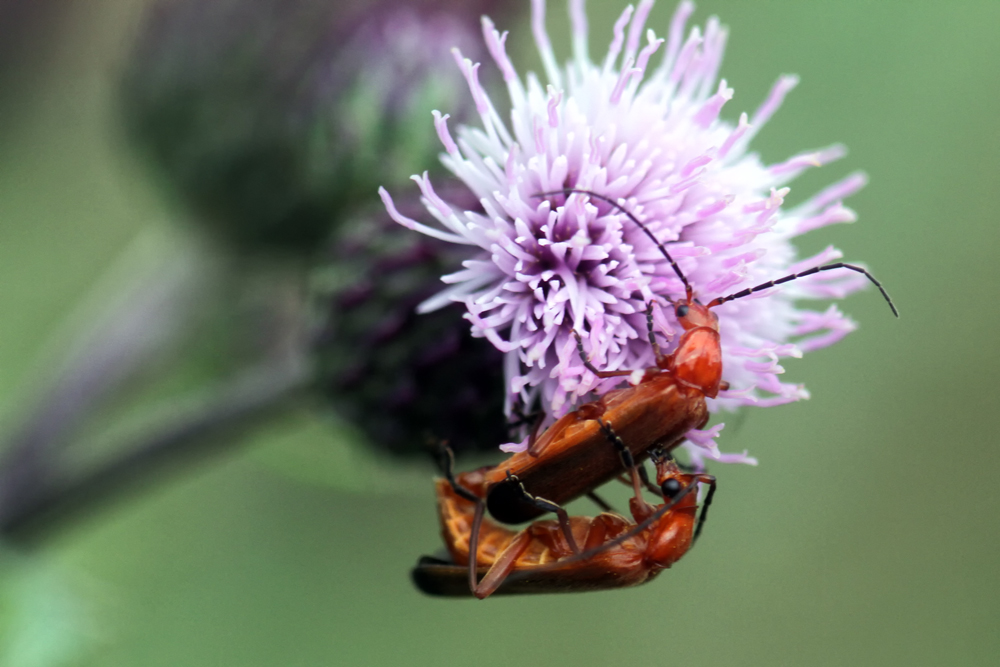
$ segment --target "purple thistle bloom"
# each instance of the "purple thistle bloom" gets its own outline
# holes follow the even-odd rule
[[[420,306],[429,312],[455,300],[465,304],[473,335],[485,337],[506,354],[507,410],[525,409],[537,400],[552,419],[621,383],[620,378],[599,379],[584,368],[572,332],[580,332],[593,365],[606,370],[649,368],[655,361],[646,334],[645,304],[654,303],[654,326],[667,352],[682,332],[666,301],[684,295],[684,286],[656,246],[620,209],[585,194],[539,194],[581,188],[613,199],[644,222],[676,260],[703,301],[841,258],[841,252],[831,247],[811,258],[799,259],[791,240],[797,235],[829,224],[854,221],[857,216],[840,201],[865,185],[864,174],[851,175],[790,210],[781,209],[789,182],[805,170],[843,157],[841,145],[807,152],[768,166],[747,146],[797,82],[796,76],[781,76],[758,111],[734,124],[718,117],[734,91],[717,78],[728,33],[716,18],[682,36],[694,5],[686,0],[678,6],[665,41],[642,31],[653,0],[626,9],[615,24],[610,49],[600,64],[589,60],[583,0],[570,0],[574,57],[560,69],[544,28],[544,0],[533,0],[533,31],[549,83],[544,86],[532,72],[521,80],[505,52],[505,37],[484,17],[484,38],[510,93],[510,124],[504,123],[478,79],[479,66],[454,52],[468,83],[483,127],[460,126],[453,137],[445,117],[435,111],[435,127],[445,150],[442,162],[475,193],[482,210],[461,210],[438,197],[427,175],[415,176],[428,211],[440,225],[430,226],[399,214],[386,190],[379,191],[391,215],[400,224],[436,238],[472,247],[464,268],[441,279],[451,286]],[[841,270],[819,274],[718,306],[725,378],[733,388],[708,403],[711,410],[732,410],[742,405],[777,406],[809,397],[803,385],[781,382],[781,359],[833,344],[856,326],[833,305],[821,313],[801,308],[798,300],[841,298],[863,287],[865,277]],[[714,442],[721,427],[689,434],[688,449],[697,463],[704,458],[755,463],[749,456],[720,454]]]

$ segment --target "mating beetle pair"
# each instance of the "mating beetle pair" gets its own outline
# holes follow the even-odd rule
[[[518,532],[483,517],[483,471],[463,472],[457,479],[447,470],[447,479],[437,479],[436,487],[442,532],[452,562],[423,557],[413,572],[414,583],[425,593],[442,596],[467,596],[470,592],[480,600],[498,591],[507,594],[562,592],[628,587],[645,583],[683,556],[699,534],[715,489],[715,478],[709,475],[683,473],[672,458],[655,449],[651,454],[656,466],[656,487],[664,502],[654,507],[642,498],[639,468],[633,466],[630,471],[634,495],[629,502],[633,521],[607,510],[594,518],[570,516],[558,507],[558,521],[536,521]],[[711,485],[696,526],[698,482]]]
[[[881,284],[863,267],[837,262],[795,273],[702,304],[696,300],[693,288],[665,247],[639,219],[608,197],[590,191],[566,189],[537,196],[582,194],[615,206],[655,243],[685,287],[685,297],[671,302],[683,333],[673,354],[662,355],[652,330],[652,303],[647,310],[650,343],[655,353],[656,367],[646,370],[637,385],[611,391],[559,419],[527,447],[497,466],[453,476],[446,466],[447,479],[436,482],[443,536],[454,564],[423,558],[413,572],[414,580],[422,591],[437,595],[473,594],[480,598],[498,592],[518,593],[617,588],[644,583],[681,557],[694,541],[715,488],[712,476],[684,474],[665,454],[682,442],[689,430],[704,426],[708,418],[705,397],[713,398],[728,385],[722,380],[722,357],[718,320],[710,308],[819,272],[842,268],[861,273],[876,285],[896,316],[897,310]],[[631,478],[636,495],[629,501],[634,521],[606,511],[594,519],[567,516],[561,505],[593,490],[622,473],[623,466]],[[658,492],[664,502],[655,509],[642,499],[640,483],[644,470],[635,464],[655,452]],[[508,524],[532,520],[547,510],[557,513],[559,521],[538,521],[517,533],[482,517],[487,509],[494,519]],[[591,364],[577,335],[578,349],[587,369],[601,378],[632,375],[633,370],[600,371]],[[696,485],[700,482],[712,485],[700,520],[695,528]],[[469,584],[456,587],[456,576],[467,571]],[[477,575],[484,565],[490,567],[481,583]]]

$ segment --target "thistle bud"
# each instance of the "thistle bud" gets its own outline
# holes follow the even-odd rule
[[[331,230],[353,215],[356,207],[372,200],[380,183],[398,183],[412,172],[434,167],[437,148],[425,128],[432,108],[468,109],[460,75],[454,70],[449,50],[455,43],[477,49],[476,7],[463,6],[458,14],[444,2],[400,3],[323,2],[315,0],[163,0],[152,7],[123,80],[123,102],[130,137],[141,147],[182,202],[193,209],[195,219],[238,250],[312,252]]]
[[[316,343],[322,389],[338,412],[360,428],[376,446],[398,455],[425,455],[428,440],[445,440],[459,453],[472,450],[491,451],[510,438],[504,413],[503,355],[485,339],[471,337],[458,303],[429,314],[417,314],[418,305],[440,289],[440,272],[460,259],[453,245],[406,232],[384,214],[364,219],[344,230],[331,246],[325,270],[319,275],[322,317],[326,320]],[[421,205],[415,200],[400,205],[416,213]]]

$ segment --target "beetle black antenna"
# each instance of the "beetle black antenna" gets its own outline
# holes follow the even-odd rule
[[[839,262],[816,267],[797,273],[788,275],[735,293],[727,296],[717,298],[708,303],[709,308],[734,300],[739,299],[754,293],[788,282],[817,273],[841,268],[851,270],[863,274],[877,287],[888,304],[894,315],[898,318],[899,314],[893,302],[880,282],[867,270],[859,266]]]
[[[693,289],[678,265],[660,241],[654,235],[648,227],[637,218],[634,214],[611,198],[592,191],[580,189],[563,189],[548,192],[536,193],[533,197],[542,197],[559,194],[567,195],[574,194],[584,194],[612,205],[625,215],[650,238],[670,264],[675,273],[684,285],[688,299],[693,297]]]

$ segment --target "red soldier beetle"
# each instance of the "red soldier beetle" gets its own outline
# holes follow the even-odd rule
[[[568,517],[563,510],[559,521],[537,521],[517,532],[483,517],[483,503],[475,493],[483,485],[483,470],[460,474],[458,480],[446,469],[447,478],[435,480],[443,537],[452,562],[424,556],[411,573],[414,582],[423,593],[439,596],[473,596],[482,599],[492,594],[528,594],[591,591],[630,587],[646,583],[681,558],[699,537],[717,485],[714,476],[682,473],[672,458],[654,449],[657,485],[664,502],[654,507],[642,498],[638,469],[634,466],[630,469],[634,494],[630,501],[631,520],[613,512],[604,512],[595,517]],[[710,485],[701,513],[697,516],[697,483]]]
[[[525,495],[543,498],[556,506],[564,504],[597,488],[629,468],[633,460],[641,461],[652,447],[658,447],[668,451],[681,443],[690,430],[703,427],[709,418],[704,395],[679,384],[667,373],[658,373],[637,385],[611,391],[561,418],[536,440],[544,445],[537,453],[531,449],[514,454],[496,466],[483,471],[482,494],[492,518],[505,523],[519,523],[539,517],[545,510],[539,503],[528,502]],[[507,480],[511,473],[519,480],[516,485]]]
[[[660,447],[668,451],[682,442],[688,430],[704,427],[708,419],[705,397],[714,398],[729,385],[722,380],[722,354],[717,316],[709,309],[811,274],[842,268],[863,274],[877,287],[897,318],[898,311],[881,283],[863,267],[839,262],[815,267],[702,303],[696,300],[693,287],[666,248],[636,216],[610,198],[591,191],[568,189],[539,194],[535,196],[584,194],[616,207],[653,241],[685,287],[685,297],[675,300],[668,299],[684,332],[672,354],[661,354],[652,327],[652,302],[647,309],[649,336],[657,366],[645,370],[639,384],[611,391],[557,420],[539,437],[529,439],[528,451],[517,453],[485,474],[487,506],[492,517],[505,523],[517,523],[537,518],[543,511],[538,504],[524,503],[524,494],[505,480],[508,473],[513,473],[530,496],[540,496],[559,506],[602,485],[621,471],[619,457],[606,446],[608,437],[616,435],[638,462],[650,448]],[[578,333],[574,332],[581,357],[587,369],[601,378],[633,375],[631,370],[600,371],[589,361]]]

